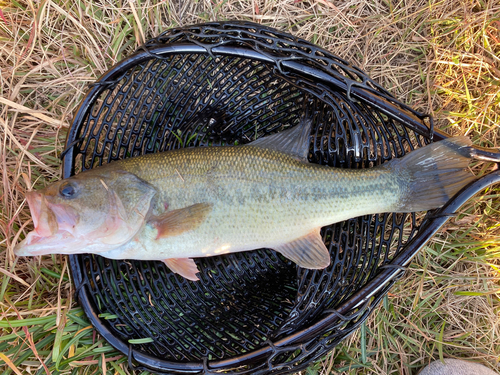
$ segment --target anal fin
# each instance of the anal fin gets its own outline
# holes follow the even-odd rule
[[[198,281],[199,279],[196,275],[199,271],[193,259],[187,258],[171,258],[163,260],[163,261],[171,271],[180,275],[190,280],[194,281]]]
[[[166,212],[160,215],[153,217],[147,222],[158,229],[157,239],[166,237],[175,236],[198,227],[206,218],[212,209],[212,205],[208,203],[198,203],[187,207]]]
[[[330,256],[329,252],[325,246],[320,235],[320,229],[318,228],[308,234],[293,241],[273,248],[287,258],[291,260],[301,267],[309,269],[322,269],[327,267],[330,263]]]

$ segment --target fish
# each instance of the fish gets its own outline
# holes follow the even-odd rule
[[[312,119],[303,115],[299,125],[244,145],[185,148],[124,159],[85,171],[51,184],[43,189],[26,193],[26,198],[32,217],[34,228],[14,249],[16,256],[34,256],[48,254],[97,254],[111,259],[162,260],[171,270],[190,280],[197,281],[199,271],[193,259],[265,248],[275,250],[301,267],[309,269],[322,269],[330,265],[330,255],[320,235],[320,229],[327,225],[368,214],[424,211],[440,207],[476,177],[467,168],[472,156],[472,143],[466,136],[456,137],[432,143],[375,167],[360,169],[335,168],[307,162]]]

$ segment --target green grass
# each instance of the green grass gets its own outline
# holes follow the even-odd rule
[[[451,133],[469,135],[476,145],[500,147],[500,95],[500,5],[493,1],[423,1],[397,2],[382,0],[359,2],[297,1],[180,1],[52,0],[33,2],[0,0],[0,96],[37,113],[0,104],[0,159],[2,175],[0,210],[0,373],[8,374],[130,374],[126,357],[116,351],[97,334],[73,299],[73,290],[66,257],[57,255],[28,259],[16,259],[11,252],[25,223],[30,227],[28,209],[23,203],[25,191],[32,187],[39,188],[60,177],[59,153],[63,150],[66,129],[89,84],[134,50],[141,42],[171,27],[213,20],[238,19],[260,22],[315,42],[360,67],[400,99],[420,111],[433,113],[438,127]],[[500,225],[500,188],[489,189],[466,205],[416,258],[405,277],[399,281],[361,328],[322,359],[309,367],[303,374],[413,374],[430,361],[448,357],[469,358],[495,368],[500,357],[499,335]],[[473,168],[480,175],[492,168],[479,166]],[[55,122],[42,121],[35,114],[46,115]]]

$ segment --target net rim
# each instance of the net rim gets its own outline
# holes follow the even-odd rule
[[[113,334],[95,312],[86,289],[82,283],[82,276],[77,256],[69,255],[70,265],[80,304],[94,327],[111,345],[124,354],[129,356],[129,361],[133,359],[148,369],[155,371],[175,371],[179,373],[207,373],[209,369],[218,370],[228,369],[262,360],[277,348],[289,345],[298,345],[316,334],[323,332],[336,323],[348,312],[361,307],[382,289],[388,289],[404,273],[404,269],[418,252],[446,222],[451,214],[485,186],[484,184],[500,180],[500,171],[486,180],[482,179],[471,184],[439,210],[435,212],[422,229],[405,247],[401,254],[392,260],[389,266],[350,298],[341,306],[315,323],[276,342],[237,357],[211,362],[174,362],[159,359],[136,350]],[[209,51],[205,48],[196,44],[183,43],[167,45],[151,45],[139,50],[115,65],[100,77],[87,93],[77,110],[67,136],[66,145],[70,145],[63,155],[63,177],[67,178],[74,173],[73,154],[78,132],[86,114],[97,95],[129,68],[149,59],[164,55],[173,54],[198,53],[242,56],[242,52],[246,52],[245,57],[274,62],[271,58],[249,48],[227,46],[223,45],[214,47]],[[337,83],[340,89],[351,92],[353,96],[379,107],[385,105],[394,104],[378,95],[376,91],[356,86],[351,87]],[[423,133],[428,133],[431,139],[437,140],[449,137],[446,133],[436,129],[430,129],[423,124],[424,115],[420,118],[402,107],[397,109],[390,115],[401,115],[406,126],[405,119],[411,119]],[[319,79],[325,75],[310,66],[306,66],[297,61],[290,60],[287,66]],[[393,103],[400,103],[394,98]]]

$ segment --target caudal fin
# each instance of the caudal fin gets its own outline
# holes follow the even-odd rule
[[[408,212],[423,211],[437,208],[443,205],[463,187],[474,180],[475,176],[466,169],[471,159],[471,142],[465,135],[436,142],[411,152],[402,158],[393,160],[383,166],[394,171],[401,179],[401,186],[405,186],[400,203],[394,212]]]

